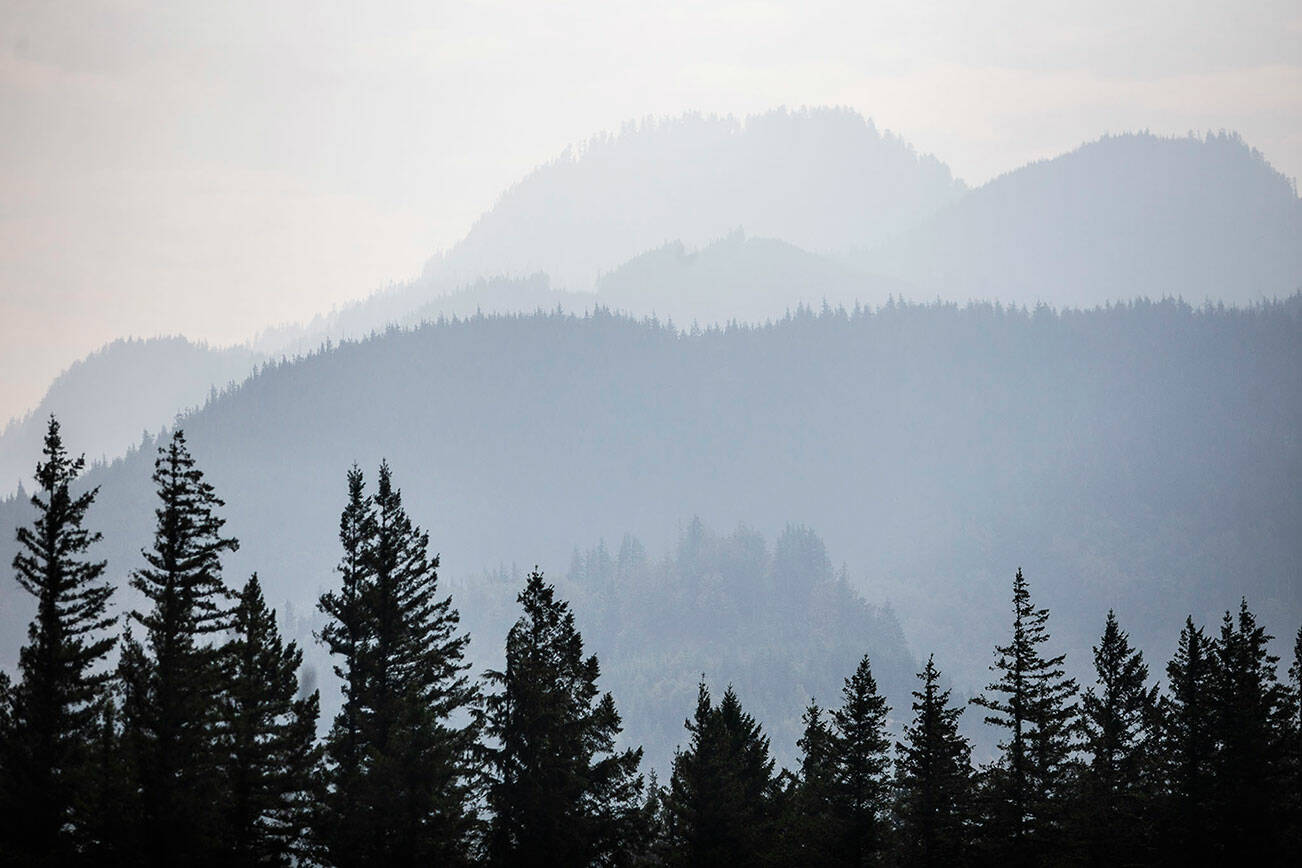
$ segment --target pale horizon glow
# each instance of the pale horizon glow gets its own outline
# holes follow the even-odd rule
[[[220,344],[244,340],[272,324],[302,320],[416,275],[427,257],[455,243],[508,186],[570,145],[633,120],[693,111],[742,117],[782,106],[848,105],[948,164],[958,177],[974,185],[1033,160],[1056,156],[1104,134],[1147,129],[1163,135],[1233,129],[1288,177],[1302,176],[1302,8],[1291,2],[1178,2],[716,3],[370,3],[32,2],[0,0],[0,226],[0,423],[33,407],[57,372],[114,337],[176,334]]]

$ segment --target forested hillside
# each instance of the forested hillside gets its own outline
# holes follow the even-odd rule
[[[0,493],[11,494],[21,478],[30,484],[34,467],[31,457],[39,452],[49,414],[59,415],[69,436],[81,443],[90,460],[113,460],[141,441],[144,432],[157,432],[172,423],[178,413],[204,404],[213,389],[243,381],[264,356],[246,348],[214,348],[178,337],[148,339],[124,339],[111,342],[78,362],[54,380],[41,403],[24,417],[12,420],[0,430]]]
[[[1295,299],[1248,309],[1191,308],[1176,302],[1140,303],[1085,312],[897,304],[872,312],[803,313],[770,326],[684,333],[603,313],[586,317],[550,314],[474,319],[399,330],[270,367],[185,420],[185,431],[228,507],[229,529],[246,543],[230,560],[233,575],[259,570],[269,596],[304,612],[333,574],[333,544],[345,467],[388,459],[404,481],[411,511],[429,529],[448,576],[463,578],[506,563],[563,572],[577,547],[634,533],[653,551],[666,550],[693,515],[718,528],[745,524],[772,539],[791,521],[814,527],[870,604],[892,604],[912,648],[937,650],[958,684],[980,684],[987,664],[964,651],[1003,622],[1005,577],[1021,564],[1060,616],[1059,638],[1080,662],[1108,606],[1126,610],[1136,641],[1160,654],[1186,612],[1208,621],[1243,596],[1286,621],[1302,616],[1296,570],[1302,517],[1295,482],[1302,470],[1302,323]],[[148,534],[150,447],[85,478],[103,491],[89,519],[107,536],[103,551],[118,582],[135,565]],[[4,586],[6,658],[12,661],[27,611]],[[11,500],[0,506],[0,527],[17,527],[26,507]],[[12,538],[5,535],[0,563],[12,558]]]

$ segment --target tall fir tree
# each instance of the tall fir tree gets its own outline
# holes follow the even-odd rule
[[[1077,710],[1075,682],[1064,674],[1065,655],[1046,657],[1040,648],[1050,640],[1047,609],[1034,607],[1027,583],[1019,567],[1014,579],[1012,635],[1009,644],[995,647],[998,656],[991,670],[998,676],[973,703],[987,710],[986,723],[1008,731],[1007,740],[1000,743],[1001,757],[988,771],[984,791],[988,802],[982,837],[994,857],[1011,865],[1042,864],[1061,860],[1066,842],[1063,827],[1065,803],[1071,786],[1071,766]]]
[[[232,594],[222,581],[221,556],[238,548],[237,540],[222,535],[224,521],[217,512],[224,504],[196,464],[180,428],[160,448],[153,475],[158,498],[153,548],[142,552],[146,565],[132,573],[131,584],[151,604],[147,612],[132,611],[132,619],[146,631],[143,645],[127,631],[118,670],[124,693],[124,741],[131,753],[134,777],[139,789],[143,862],[156,865],[209,865],[223,862],[221,831],[214,808],[224,796],[219,771],[219,697],[223,687],[220,646],[215,641],[229,626]]]
[[[85,467],[84,457],[71,458],[63,444],[58,421],[51,415],[44,440],[44,459],[36,466],[36,489],[30,499],[38,514],[32,526],[17,529],[19,549],[13,561],[16,581],[36,602],[36,614],[19,657],[20,680],[7,690],[7,707],[0,738],[0,836],[7,842],[3,852],[24,865],[67,864],[84,848],[89,798],[89,747],[94,740],[98,708],[104,697],[107,674],[100,666],[115,644],[107,632],[117,619],[107,614],[112,587],[101,580],[107,564],[87,557],[90,549],[102,536],[85,528],[85,519],[99,489],[74,494],[72,486]]]
[[[226,865],[235,866],[288,866],[299,863],[308,854],[307,839],[316,797],[315,774],[320,751],[315,744],[315,728],[319,707],[318,693],[297,697],[302,653],[293,642],[283,643],[275,622],[275,613],[267,607],[256,575],[252,576],[240,593],[233,615],[233,638],[223,650],[225,688],[222,698],[223,739],[221,744],[225,799],[221,806]]]
[[[409,519],[387,463],[381,463],[375,497],[368,503],[362,493],[360,476],[353,482],[341,527],[345,549],[344,588],[338,596],[325,595],[320,607],[335,620],[323,635],[331,650],[340,655],[346,702],[330,738],[330,803],[345,835],[325,837],[325,859],[336,865],[385,865],[456,864],[466,860],[476,820],[472,809],[473,749],[478,734],[469,712],[479,693],[466,674],[465,652],[470,638],[459,631],[459,616],[449,597],[439,597],[437,556],[429,556],[429,536]]]
[[[955,866],[964,864],[970,850],[971,838],[970,818],[974,803],[973,774],[970,743],[959,733],[958,722],[965,708],[949,705],[950,691],[941,687],[940,674],[934,663],[934,656],[929,656],[927,663],[918,676],[922,683],[921,689],[913,692],[913,721],[904,729],[905,741],[897,744],[896,775],[899,862],[919,866]]]
[[[1169,694],[1162,702],[1164,778],[1166,782],[1165,804],[1161,826],[1164,859],[1171,864],[1196,864],[1213,852],[1212,827],[1217,744],[1213,716],[1215,705],[1215,643],[1189,616],[1180,634],[1176,653],[1167,666]]]
[[[1285,781],[1283,762],[1284,745],[1282,718],[1286,705],[1276,670],[1279,658],[1268,651],[1272,637],[1259,625],[1244,599],[1235,618],[1227,611],[1216,646],[1213,714],[1219,746],[1214,762],[1220,839],[1227,857],[1257,864],[1276,864],[1281,856],[1281,794]]]
[[[317,636],[336,660],[332,668],[341,685],[343,702],[325,741],[325,777],[327,784],[317,816],[316,838],[336,865],[356,865],[350,854],[362,854],[370,810],[359,802],[362,780],[362,705],[365,697],[366,675],[362,658],[372,639],[374,626],[367,610],[373,582],[371,564],[375,532],[374,500],[366,494],[363,473],[355,464],[347,473],[348,501],[340,516],[339,537],[343,553],[336,569],[341,586],[320,596],[319,609],[328,619]]]
[[[781,851],[782,861],[788,864],[825,865],[834,863],[838,843],[846,838],[836,811],[837,749],[834,731],[817,702],[810,702],[803,715],[803,734],[796,744],[801,753],[799,772],[785,801],[781,827],[782,840]]]
[[[771,864],[777,848],[776,805],[777,787],[768,739],[755,719],[743,710],[734,690],[729,686],[718,706],[713,705],[704,681],[699,686],[695,715],[684,724],[691,737],[687,748],[676,753],[666,801],[669,850],[666,860],[669,864],[704,868],[724,864],[746,867]]]
[[[881,863],[888,845],[889,752],[891,743],[886,731],[886,720],[890,710],[884,697],[879,692],[866,654],[860,661],[854,674],[845,680],[842,692],[842,706],[832,712],[835,731],[836,771],[834,806],[843,836],[838,845],[839,855],[837,861],[843,864],[861,866]]]
[[[647,838],[638,770],[642,749],[616,749],[622,724],[611,694],[598,691],[599,664],[596,655],[585,656],[582,638],[569,605],[556,597],[554,589],[535,568],[517,599],[525,611],[508,633],[504,670],[486,672],[486,679],[498,688],[485,698],[483,710],[488,806],[491,813],[487,854],[491,864],[516,866],[629,865],[639,854]]]
[[[1083,770],[1079,800],[1080,838],[1092,865],[1148,864],[1151,860],[1153,816],[1157,775],[1157,686],[1147,686],[1148,669],[1139,650],[1130,646],[1128,634],[1121,629],[1113,612],[1109,610],[1100,643],[1092,649],[1097,680],[1082,696],[1082,725],[1087,762]]]
[[[1293,647],[1293,657],[1288,672],[1287,710],[1283,716],[1283,729],[1286,740],[1285,755],[1286,792],[1285,815],[1285,839],[1283,849],[1287,852],[1302,852],[1302,628],[1298,628]]]

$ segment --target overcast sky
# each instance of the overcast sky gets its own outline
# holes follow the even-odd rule
[[[1108,0],[1008,2],[618,2],[326,3],[321,0],[120,2],[0,0],[0,422],[33,406],[57,371],[114,336],[176,333],[220,343],[241,340],[269,323],[300,319],[417,273],[425,258],[459,239],[502,189],[571,143],[635,118],[694,110],[743,116],[782,105],[849,105],[948,163],[960,178],[975,184],[1032,159],[1056,155],[1105,132],[1234,129],[1291,178],[1302,175],[1302,3]]]

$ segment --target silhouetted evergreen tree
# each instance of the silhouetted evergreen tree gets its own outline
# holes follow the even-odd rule
[[[337,619],[323,634],[332,650],[341,655],[346,704],[331,733],[330,805],[344,835],[336,838],[326,829],[325,858],[337,865],[455,864],[466,860],[474,819],[470,804],[476,731],[467,714],[478,692],[465,673],[468,636],[458,633],[459,616],[448,597],[438,597],[437,556],[429,557],[429,536],[409,519],[386,462],[381,464],[375,497],[368,505],[361,493],[360,476],[350,479],[350,495],[341,526],[346,562],[340,567],[345,585],[340,595],[323,597],[322,608]]]
[[[675,755],[667,800],[669,851],[667,862],[674,865],[695,866],[755,866],[769,863],[777,845],[774,810],[776,787],[768,739],[752,716],[744,712],[734,691],[729,687],[718,706],[712,705],[709,693],[703,682],[699,685],[697,706],[693,718],[684,723],[691,737],[688,747]]]
[[[90,745],[90,782],[86,832],[87,850],[92,854],[95,865],[105,867],[138,865],[141,848],[136,836],[140,827],[139,817],[135,813],[139,805],[132,788],[134,780],[121,735],[116,704],[110,696],[99,703],[94,737]]]
[[[834,732],[817,703],[811,701],[803,716],[804,732],[796,744],[802,755],[798,774],[785,801],[782,822],[781,860],[787,864],[820,865],[830,864],[835,860],[838,843],[844,840],[845,834],[836,811],[837,759],[837,746]]]
[[[555,590],[536,569],[517,598],[525,612],[507,634],[505,668],[485,675],[498,689],[484,699],[483,715],[488,784],[487,803],[491,813],[487,854],[492,864],[549,866],[630,864],[646,843],[645,817],[641,804],[642,780],[637,771],[642,749],[615,749],[622,724],[611,695],[598,690],[599,665],[595,654],[587,657],[569,605],[556,597]]]
[[[1163,754],[1167,791],[1162,832],[1164,861],[1174,864],[1196,864],[1212,852],[1212,808],[1214,789],[1214,765],[1217,747],[1213,716],[1215,704],[1215,643],[1189,617],[1181,631],[1176,654],[1166,667],[1170,694],[1162,703],[1163,725]]]
[[[987,770],[983,790],[987,807],[981,834],[995,859],[1014,865],[1042,864],[1060,860],[1063,847],[1063,809],[1070,785],[1070,763],[1077,706],[1074,700],[1077,685],[1063,673],[1064,655],[1045,657],[1040,648],[1049,641],[1047,609],[1036,609],[1031,600],[1028,585],[1019,567],[1014,580],[1014,619],[1010,644],[996,647],[998,657],[991,669],[997,676],[984,693],[971,701],[989,711],[984,722],[1008,731],[1007,740],[1000,743],[1001,758]]]
[[[206,865],[221,862],[222,845],[215,807],[224,798],[218,769],[220,726],[218,698],[222,690],[221,649],[213,644],[212,635],[229,628],[231,593],[222,582],[220,555],[238,548],[237,540],[222,536],[223,521],[216,512],[223,504],[197,467],[180,429],[160,448],[153,476],[159,501],[153,548],[142,552],[146,565],[132,573],[131,584],[152,605],[148,612],[132,611],[132,618],[146,630],[144,646],[127,633],[118,670],[123,687],[124,740],[134,765],[133,773],[140,790],[142,827],[138,838],[146,849],[145,860],[156,865]]]
[[[1219,748],[1215,754],[1214,771],[1219,839],[1226,858],[1256,864],[1274,864],[1280,857],[1281,797],[1285,783],[1281,715],[1285,707],[1283,690],[1277,679],[1278,658],[1267,650],[1272,637],[1256,621],[1244,600],[1235,619],[1227,611],[1215,649],[1213,717]]]
[[[869,658],[865,655],[860,661],[853,676],[846,679],[842,692],[842,706],[831,713],[835,728],[836,765],[834,807],[843,836],[838,843],[837,863],[858,866],[880,863],[888,842],[889,751],[891,743],[886,732],[886,718],[890,710],[873,677]]]
[[[30,499],[38,514],[32,526],[17,529],[19,551],[12,562],[18,584],[36,600],[36,614],[19,657],[20,680],[5,690],[5,712],[0,737],[0,832],[6,856],[24,865],[66,864],[75,858],[88,824],[88,748],[94,738],[97,708],[108,676],[97,668],[111,650],[115,640],[103,634],[117,620],[106,612],[112,588],[101,580],[106,564],[86,558],[90,547],[101,539],[83,523],[99,489],[73,495],[70,487],[85,466],[84,457],[70,458],[63,444],[57,419],[50,417],[44,441],[44,460],[36,464],[36,490]]]
[[[332,669],[340,681],[344,702],[325,741],[325,774],[328,784],[317,819],[317,836],[336,865],[350,865],[363,852],[369,809],[360,804],[362,759],[362,707],[366,682],[362,656],[372,640],[373,625],[367,607],[372,580],[370,563],[375,532],[374,501],[365,492],[363,473],[355,464],[347,474],[348,501],[340,517],[339,538],[344,552],[336,569],[340,578],[340,589],[322,594],[318,609],[329,618],[317,637],[337,660]]]
[[[244,586],[233,614],[234,639],[224,647],[224,668],[222,764],[225,791],[223,804],[213,806],[222,812],[226,864],[233,866],[289,866],[307,853],[306,840],[316,796],[314,774],[319,752],[314,743],[319,701],[317,692],[296,699],[302,654],[293,642],[283,643],[275,622],[275,613],[267,608],[256,574]]]
[[[941,689],[939,672],[934,664],[934,656],[929,656],[926,666],[918,675],[922,682],[922,689],[913,692],[913,722],[905,728],[905,742],[897,743],[896,776],[899,860],[902,864],[924,866],[950,866],[963,864],[969,853],[971,840],[970,818],[973,807],[973,775],[970,744],[957,730],[963,706],[949,706],[950,691]]]
[[[1098,865],[1148,864],[1157,773],[1157,687],[1147,687],[1148,670],[1140,651],[1130,646],[1128,634],[1120,629],[1114,613],[1109,611],[1100,643],[1093,650],[1098,685],[1088,688],[1082,697],[1082,725],[1088,761],[1082,772],[1079,809],[1080,835],[1091,863]]]
[[[1302,852],[1302,628],[1298,629],[1293,648],[1293,657],[1288,673],[1287,713],[1283,717],[1283,729],[1286,740],[1285,759],[1286,764],[1285,807],[1286,816],[1284,852]]]

